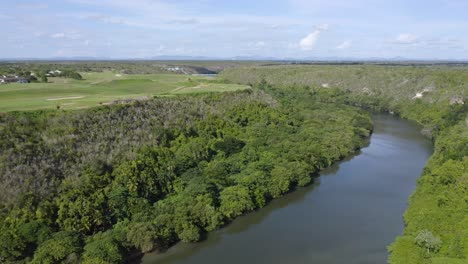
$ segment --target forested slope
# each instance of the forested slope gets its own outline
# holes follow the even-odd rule
[[[339,91],[292,89],[286,93],[261,85],[262,90],[140,101],[127,105],[115,105],[77,111],[52,111],[16,112],[0,115],[0,241],[0,261],[8,263],[122,263],[129,257],[153,250],[163,250],[177,241],[199,241],[205,232],[221,227],[237,216],[264,206],[269,200],[280,196],[297,186],[308,185],[316,172],[364,145],[372,127],[368,114],[354,107],[344,105]]]
[[[418,263],[468,263],[468,119],[467,115],[468,69],[453,67],[406,67],[384,66],[274,66],[270,67],[249,67],[229,69],[223,72],[222,76],[231,82],[257,84],[264,87],[270,84],[287,93],[291,86],[307,86],[313,90],[319,87],[337,95],[336,89],[341,90],[345,103],[375,110],[398,114],[405,118],[416,120],[426,128],[422,132],[435,140],[435,151],[418,182],[416,192],[409,198],[409,206],[404,216],[406,225],[404,232],[388,249],[391,253],[390,262],[395,264]]]

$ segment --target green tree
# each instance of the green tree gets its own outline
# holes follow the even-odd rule
[[[83,264],[100,263],[122,263],[124,259],[125,250],[122,246],[119,240],[112,231],[108,231],[103,233],[98,233],[89,239],[86,244],[84,248],[83,257]]]
[[[144,253],[152,251],[154,248],[157,237],[156,231],[154,225],[148,222],[140,222],[136,223],[132,223],[129,227],[127,234],[127,239],[134,247],[139,249]]]
[[[0,228],[0,261],[13,261],[21,259],[24,255],[27,248],[28,244],[22,237],[17,234],[17,230],[9,228]]]
[[[139,151],[136,159],[122,164],[114,171],[117,183],[128,188],[130,194],[139,197],[145,198],[151,201],[154,201],[168,193],[172,190],[172,184],[175,177],[175,161],[173,152],[167,148],[159,147],[154,148],[146,147]]]
[[[431,251],[435,253],[436,252],[441,248],[442,242],[439,238],[433,235],[430,231],[426,230],[421,230],[415,238],[415,242],[418,246],[426,249],[429,254]]]
[[[271,172],[271,178],[269,191],[273,198],[275,198],[279,197],[283,194],[290,190],[291,182],[293,181],[294,177],[291,170],[289,170],[285,167],[280,165],[276,165]]]
[[[18,233],[22,238],[28,245],[28,250],[31,254],[36,249],[37,245],[41,244],[50,237],[51,232],[51,228],[44,221],[36,220],[31,222],[24,224],[18,227]]]
[[[224,189],[220,194],[220,198],[221,202],[220,209],[221,213],[229,219],[231,219],[244,213],[253,210],[255,207],[250,196],[249,191],[246,187],[240,186],[232,186]]]
[[[244,142],[233,137],[228,136],[223,139],[214,143],[214,149],[218,151],[222,151],[228,156],[229,156],[240,151],[245,145],[245,143]]]
[[[33,264],[54,263],[61,263],[69,256],[74,253],[81,253],[81,242],[77,233],[72,232],[60,231],[61,232],[54,233],[51,238],[47,240],[38,247],[34,254],[34,257],[32,261]]]
[[[182,230],[178,235],[179,239],[183,241],[184,242],[194,242],[199,240],[200,238],[200,228],[193,224],[188,222],[186,222],[182,224]]]
[[[75,188],[70,188],[56,199],[56,202],[59,208],[57,214],[57,222],[64,230],[81,232],[85,234],[89,234],[93,233],[97,230],[108,227],[111,223],[112,220],[109,212],[106,193],[101,189],[96,189],[86,185]]]

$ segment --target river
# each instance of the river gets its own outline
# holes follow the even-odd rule
[[[146,254],[141,263],[148,264],[174,263],[209,264],[270,263],[365,264],[386,263],[388,255],[386,248],[402,231],[404,226],[402,216],[406,208],[408,198],[415,188],[417,179],[433,149],[431,142],[422,136],[419,132],[421,128],[412,122],[388,115],[374,115],[374,132],[371,137],[370,144],[354,156],[338,163],[321,173],[311,186],[304,187],[273,201],[265,207],[257,211],[238,218],[226,227],[210,233],[203,242],[190,244],[179,243],[162,254]]]

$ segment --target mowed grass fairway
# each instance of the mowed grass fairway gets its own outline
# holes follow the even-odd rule
[[[60,107],[60,109],[79,109],[111,103],[116,100],[142,98],[156,96],[173,96],[181,94],[233,91],[249,88],[244,85],[218,83],[214,77],[171,74],[133,75],[122,75],[111,72],[104,72],[102,73],[82,73],[83,80],[78,80],[59,78],[49,78],[49,83],[37,83],[21,84],[17,83],[5,85],[0,85],[0,112],[4,112],[20,110],[50,109]]]

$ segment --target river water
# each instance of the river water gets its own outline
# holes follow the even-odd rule
[[[431,143],[419,133],[420,127],[411,122],[388,115],[374,115],[374,132],[371,137],[370,144],[354,156],[338,163],[321,173],[314,183],[307,187],[299,188],[295,191],[271,202],[266,207],[237,219],[225,228],[210,233],[206,240],[199,243],[189,244],[179,243],[162,254],[146,254],[141,263],[148,264],[164,263],[219,264],[273,263],[342,264],[386,263],[388,255],[386,248],[402,231],[404,226],[402,216],[406,208],[409,195],[414,191],[417,179],[433,149]]]

